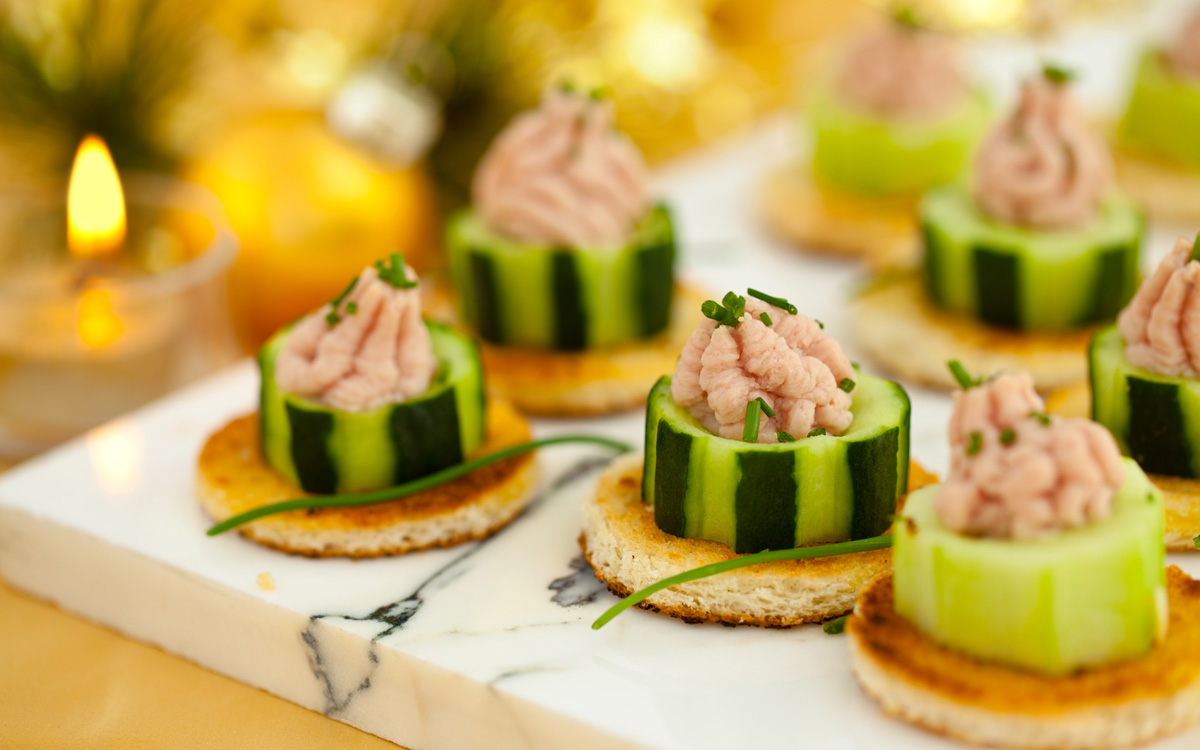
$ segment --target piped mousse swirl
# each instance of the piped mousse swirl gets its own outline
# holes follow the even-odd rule
[[[1052,417],[1044,414],[1044,403],[1035,390],[1029,373],[1006,374],[956,393],[949,431],[952,469],[932,502],[943,525],[954,532],[981,537],[1023,540],[1043,538],[1106,519],[1112,514],[1113,502],[1126,477],[1120,452],[1110,433],[1089,419]]]
[[[871,26],[848,42],[834,81],[835,89],[842,99],[861,110],[884,119],[934,120],[954,109],[968,93],[968,80],[962,65],[957,46],[948,36],[917,25],[892,19]]]
[[[280,389],[336,409],[358,412],[420,396],[428,390],[438,365],[423,318],[416,274],[395,257],[392,266],[367,267],[340,298],[300,320],[290,333],[276,363],[276,379]]]
[[[642,156],[630,140],[614,128],[615,109],[611,101],[556,88],[546,93],[539,108],[519,115],[495,140],[475,173],[472,188],[474,208],[493,231],[518,242],[556,246],[618,246],[627,242],[650,205],[648,172]]]
[[[1193,243],[1181,237],[1172,250],[1142,284],[1128,306],[1118,315],[1118,329],[1126,344],[1126,357],[1134,365],[1165,376],[1195,378],[1200,377],[1200,262],[1192,259]]]
[[[981,210],[997,221],[1042,230],[1069,230],[1086,226],[1096,217],[1103,197],[1112,188],[1114,171],[1110,154],[1101,136],[1091,129],[1074,101],[1067,76],[1049,68],[1046,73],[1027,80],[1023,85],[1016,109],[987,135],[977,154],[974,176],[974,196]]]
[[[793,314],[775,305],[754,298],[745,300],[744,311],[732,326],[707,318],[700,322],[683,349],[671,383],[672,399],[689,411],[711,434],[740,441],[745,431],[747,404],[761,397],[775,415],[764,414],[760,420],[757,443],[777,443],[779,430],[801,439],[818,427],[835,436],[849,428],[853,420],[848,382],[853,383],[854,370],[838,342],[825,333],[818,322],[802,314]]]
[[[1200,7],[1185,19],[1179,31],[1173,38],[1165,50],[1165,56],[1171,68],[1178,76],[1189,79],[1194,82],[1200,82]]]

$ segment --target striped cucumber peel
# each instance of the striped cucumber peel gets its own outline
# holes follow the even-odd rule
[[[943,528],[933,504],[937,485],[910,494],[895,529],[893,560],[896,611],[937,642],[961,653],[1049,675],[1062,675],[1083,668],[1140,656],[1152,647],[1166,622],[1162,497],[1135,462],[1126,458],[1126,481],[1115,499],[1112,516],[1103,521],[1042,540],[1018,541],[967,537]]]
[[[846,105],[831,91],[825,89],[813,99],[806,113],[813,135],[813,171],[818,183],[857,195],[876,196],[917,195],[933,187],[951,182],[961,177],[990,121],[991,107],[982,92],[971,92],[952,112],[941,118],[909,122],[873,116]]]
[[[663,531],[681,537],[713,540],[725,543],[740,554],[876,536],[889,528],[897,499],[907,488],[911,404],[903,388],[892,382],[858,372],[851,407],[856,419],[844,436],[821,435],[784,443],[751,443],[714,436],[671,398],[669,375],[660,379],[648,396],[642,500],[654,506],[656,523]]]
[[[1188,378],[1163,376],[1135,366],[1125,356],[1125,342],[1114,324],[1102,330],[1093,337],[1089,350],[1089,371],[1092,393],[1092,418],[1110,430],[1124,454],[1133,458],[1149,473],[1192,478],[1200,477],[1200,381]]]
[[[636,229],[632,240],[624,247],[590,247],[566,248],[517,243],[492,232],[475,212],[463,211],[453,216],[447,227],[447,243],[452,274],[458,289],[463,316],[483,340],[498,344],[562,350],[577,350],[621,344],[650,337],[665,330],[669,324],[674,282],[675,240],[670,212],[664,205],[656,205]]]
[[[485,433],[485,403],[482,368],[477,347],[470,339],[442,324],[426,321],[439,370],[428,392],[417,398],[362,412],[344,412],[279,389],[274,376],[277,356],[285,344],[291,328],[279,332],[260,349],[260,437],[265,459],[277,471],[308,492],[326,494],[370,490],[404,483],[462,461],[483,444]]]
[[[1145,229],[1145,218],[1140,208],[1123,197],[1113,195],[1104,200],[1097,221],[1083,230],[1046,232],[997,223],[981,213],[969,192],[960,187],[947,187],[932,191],[922,200],[920,211],[926,253],[924,268],[928,295],[939,307],[973,317],[991,325],[1018,330],[1066,330],[1113,318],[1135,293],[1139,281],[1140,251]]]

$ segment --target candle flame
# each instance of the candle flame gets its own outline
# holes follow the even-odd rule
[[[76,155],[70,178],[67,199],[68,243],[71,253],[79,257],[94,258],[107,256],[120,247],[125,237],[126,222],[124,198],[117,170],[107,147],[101,138],[89,134],[81,143]]]

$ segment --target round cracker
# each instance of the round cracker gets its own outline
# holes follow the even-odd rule
[[[850,310],[855,342],[873,360],[900,378],[940,388],[958,387],[946,365],[948,360],[959,359],[971,373],[985,374],[1003,371],[1028,370],[1038,388],[1044,390],[1056,389],[1085,380],[1087,376],[1086,351],[1095,327],[1062,332],[1016,331],[990,326],[969,317],[939,309],[928,299],[919,273],[890,273],[878,278],[851,301]]]
[[[1147,474],[1151,481],[1163,493],[1165,514],[1165,546],[1170,552],[1197,551],[1194,539],[1200,535],[1200,479],[1153,474]],[[1046,399],[1047,411],[1060,416],[1091,418],[1091,393],[1089,384],[1085,382],[1052,392]]]
[[[909,197],[877,197],[859,196],[823,187],[815,183],[807,166],[795,165],[779,169],[769,175],[763,186],[761,199],[766,220],[778,234],[804,248],[835,255],[862,258],[875,267],[912,266],[919,262],[921,250],[915,198]]]
[[[861,590],[854,615],[847,622],[853,672],[866,692],[881,704],[885,712],[937,733],[973,744],[1031,750],[1100,750],[1134,745],[1179,732],[1200,718],[1200,584],[1172,565],[1166,572],[1170,615],[1166,638],[1144,657],[1055,677],[980,661],[936,644],[895,611],[892,573],[885,573]]]
[[[744,568],[665,589],[637,605],[688,621],[780,627],[818,622],[847,613],[853,607],[857,590],[892,564],[890,548],[854,554],[806,560],[774,562]],[[599,579],[615,594],[624,597],[670,576],[705,565],[739,557],[729,546],[720,542],[681,538],[662,532],[655,523],[653,508],[642,501],[641,487],[643,464],[640,454],[620,457],[601,475],[594,494],[584,502],[581,549]],[[914,463],[910,471],[910,490],[937,480]]]
[[[537,473],[533,453],[526,453],[482,468],[456,480],[401,499],[373,505],[294,511],[258,519],[236,529],[246,538],[275,549],[304,556],[365,558],[392,555],[428,548],[449,546],[490,535],[514,519],[530,500]],[[258,414],[251,414],[233,420],[209,437],[200,455],[197,480],[197,500],[208,515],[218,522],[260,506],[309,494],[268,466],[260,450]],[[491,400],[487,409],[488,437],[478,454],[483,455],[531,439],[526,419],[503,401]]]
[[[708,296],[693,287],[676,284],[669,329],[655,337],[622,345],[577,351],[561,351],[480,344],[489,389],[515,404],[523,412],[540,416],[561,417],[596,416],[641,408],[652,386],[663,374],[673,370],[681,350],[701,317],[700,308]]]

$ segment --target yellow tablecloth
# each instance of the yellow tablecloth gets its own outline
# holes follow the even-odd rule
[[[395,750],[398,746],[212,672],[184,660],[92,624],[18,592],[0,581],[0,746],[14,750],[78,748],[136,750],[144,748],[182,750],[193,748],[320,750]]]

